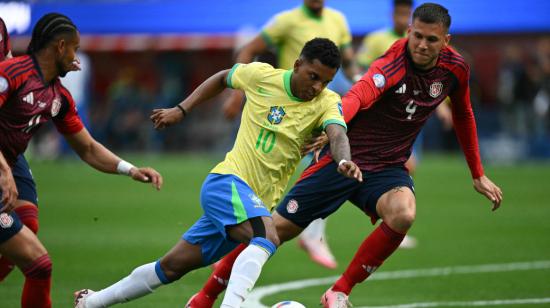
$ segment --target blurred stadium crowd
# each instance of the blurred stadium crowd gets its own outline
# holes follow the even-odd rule
[[[141,35],[82,34],[82,52],[83,72],[69,74],[64,81],[76,98],[82,116],[96,139],[116,151],[162,152],[167,151],[212,151],[223,152],[231,148],[232,132],[239,123],[224,118],[221,108],[222,96],[196,111],[181,125],[161,133],[154,131],[148,118],[152,109],[175,105],[211,74],[233,65],[235,49],[259,30],[261,26],[243,25],[240,30],[224,35],[187,33],[164,35]],[[548,17],[546,25],[534,30],[515,31],[505,30],[488,32],[484,29],[453,34],[451,43],[470,63],[472,70],[471,87],[475,114],[477,119],[481,150],[487,162],[511,162],[531,158],[550,158],[550,22]],[[453,151],[458,147],[453,132],[444,129],[433,116],[425,128],[424,149],[436,151]],[[35,158],[55,157],[65,151],[56,134],[43,129],[33,148]],[[23,53],[29,38],[27,34],[12,33],[14,55]],[[354,48],[358,48],[365,33],[359,33],[353,29],[354,23],[350,23]],[[75,1],[62,1],[50,6],[63,12],[64,8],[77,5]],[[274,64],[275,56],[267,55],[260,59]],[[0,16],[9,21],[14,16],[4,16],[7,10],[0,10]],[[327,0],[327,5],[338,9],[338,2]],[[79,18],[68,14],[78,26]],[[132,1],[117,2],[132,6]],[[31,13],[31,24],[37,14]],[[380,23],[377,29],[388,25]],[[296,1],[295,6],[301,5],[301,1]]]

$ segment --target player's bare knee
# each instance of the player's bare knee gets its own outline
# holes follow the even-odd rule
[[[415,211],[409,210],[411,209],[407,209],[397,213],[396,214],[393,218],[393,225],[395,225],[396,229],[399,229],[396,231],[405,231],[411,228],[415,220]]]

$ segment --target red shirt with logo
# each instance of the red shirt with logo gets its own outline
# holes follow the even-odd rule
[[[7,160],[8,164],[13,165],[18,155],[24,153],[31,138],[40,126],[51,119],[60,133],[65,134],[73,134],[79,132],[83,127],[82,121],[78,115],[74,101],[67,89],[63,87],[59,78],[55,79],[48,84],[44,82],[40,68],[33,57],[29,55],[8,59],[0,63],[0,150]]]

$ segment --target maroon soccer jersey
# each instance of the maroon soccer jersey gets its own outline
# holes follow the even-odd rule
[[[454,126],[464,151],[473,177],[476,178],[483,175],[478,149],[475,122],[469,96],[469,67],[458,53],[450,48],[444,48],[441,52],[436,66],[428,71],[422,71],[415,68],[407,51],[407,39],[400,39],[384,55],[375,61],[360,81],[356,83],[343,99],[343,107],[346,118],[353,159],[362,170],[377,171],[389,166],[403,165],[410,156],[413,143],[425,122],[438,106],[447,96],[451,97]]]
[[[58,131],[64,134],[72,134],[80,131],[83,127],[71,95],[62,85],[59,78],[54,79],[50,84],[45,84],[39,67],[33,57],[27,55],[10,59],[0,63],[0,150],[7,160],[8,164],[13,165],[17,156],[24,152],[32,136],[43,123],[52,119]]]
[[[0,61],[2,61],[5,59],[11,48],[9,36],[7,29],[3,20],[0,17]]]

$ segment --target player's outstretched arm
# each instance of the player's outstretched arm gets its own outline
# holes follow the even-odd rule
[[[351,155],[349,141],[344,127],[338,124],[329,124],[325,129],[327,135],[330,143],[330,147],[332,156],[335,161],[338,162],[338,172],[342,174],[347,177],[356,179],[357,181],[362,182],[362,173],[358,166],[351,161]]]
[[[15,205],[15,203],[18,198],[18,193],[14,178],[10,168],[1,151],[0,152],[0,193],[2,194],[1,203],[4,206],[0,208],[0,212],[11,212]]]
[[[85,127],[80,131],[70,135],[63,135],[70,145],[80,157],[84,161],[97,170],[107,173],[118,173],[130,176],[135,180],[146,183],[151,183],[158,191],[162,187],[163,179],[161,175],[155,170],[149,167],[136,167],[120,158],[93,138],[89,133]]]
[[[227,86],[226,78],[230,70],[225,70],[217,73],[209,78],[196,88],[188,97],[173,108],[159,109],[154,109],[150,117],[155,129],[163,129],[182,121],[189,112],[196,106],[221,93]]]
[[[484,175],[480,177],[473,180],[474,189],[481,194],[487,197],[493,204],[492,210],[494,211],[499,208],[503,199],[503,194],[501,189],[496,185],[487,177]]]

